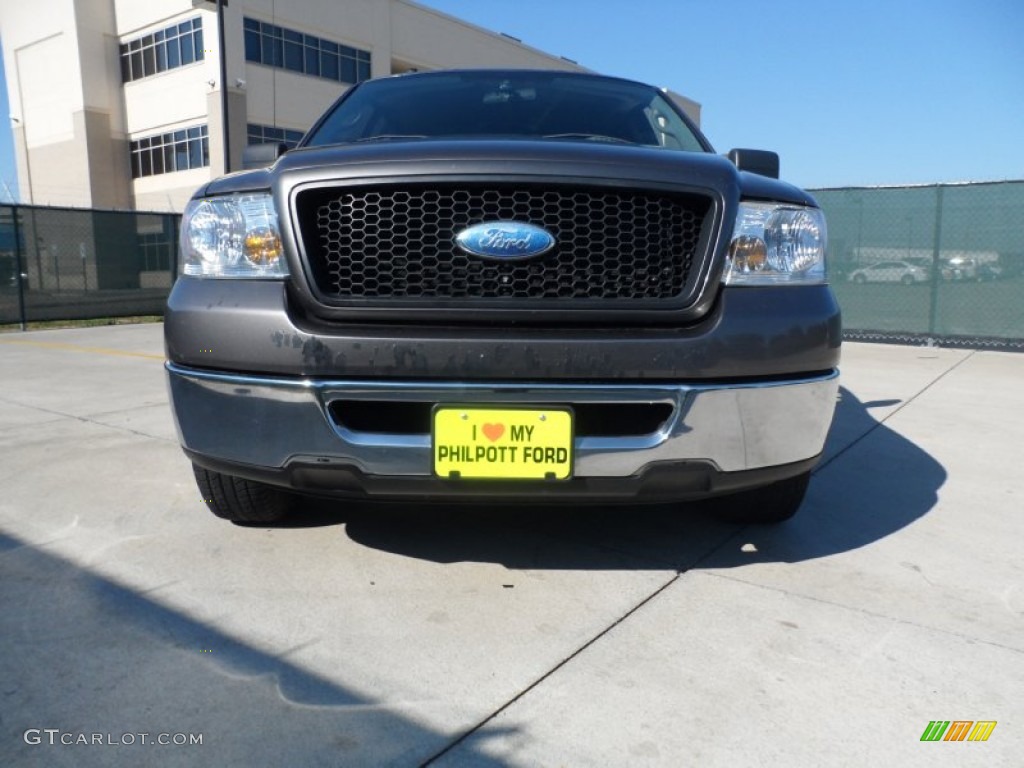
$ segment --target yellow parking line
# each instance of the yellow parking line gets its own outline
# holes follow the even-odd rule
[[[164,361],[164,355],[155,355],[137,352],[125,351],[108,348],[83,346],[65,343],[16,339],[0,339],[0,344],[18,344],[36,346],[46,348],[67,350],[74,351],[117,356],[136,357]]]

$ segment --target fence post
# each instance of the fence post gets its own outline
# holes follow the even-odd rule
[[[935,221],[933,239],[932,270],[930,292],[929,317],[929,336],[934,337],[936,333],[938,293],[939,282],[942,278],[940,257],[941,251],[942,223],[943,193],[943,186],[937,184]]]
[[[31,214],[32,230],[31,239],[36,258],[36,263],[38,282],[38,289],[43,290],[45,285],[42,258],[39,245],[38,226],[36,214],[37,206],[30,206],[28,209]]]
[[[79,253],[82,266],[83,287],[83,291],[88,291],[87,270],[87,255],[84,242],[79,242]]]
[[[16,277],[18,293],[18,299],[20,330],[23,331],[27,330],[26,325],[25,300],[24,293],[24,276],[20,232],[18,207],[15,204],[12,208],[13,231]]]
[[[170,233],[171,249],[169,261],[170,267],[170,278],[171,286],[173,287],[178,271],[179,235],[180,237],[180,221],[175,214],[169,214]]]

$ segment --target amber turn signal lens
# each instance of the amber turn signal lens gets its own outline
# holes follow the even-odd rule
[[[282,251],[282,244],[277,234],[269,228],[263,227],[248,231],[244,243],[244,250],[246,259],[255,266],[269,266],[274,264],[280,259]]]
[[[765,241],[758,237],[744,235],[734,239],[730,245],[730,256],[734,270],[741,273],[757,272],[765,268],[767,260],[767,247]]]

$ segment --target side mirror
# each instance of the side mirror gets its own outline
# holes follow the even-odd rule
[[[774,152],[750,149],[733,149],[728,152],[727,157],[740,171],[746,171],[772,178],[779,179],[780,162],[778,154]]]
[[[242,161],[243,170],[250,170],[269,167],[282,155],[287,151],[287,146],[283,143],[271,143],[245,146],[243,150]]]

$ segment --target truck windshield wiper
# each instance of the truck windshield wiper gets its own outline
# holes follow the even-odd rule
[[[549,139],[576,139],[594,141],[601,141],[615,143],[628,144],[632,145],[637,143],[622,138],[608,135],[582,132],[570,132],[568,133],[560,133],[543,135],[542,138]]]
[[[403,140],[408,139],[424,139],[430,137],[420,134],[381,134],[352,140],[355,143],[362,143],[378,141]]]

